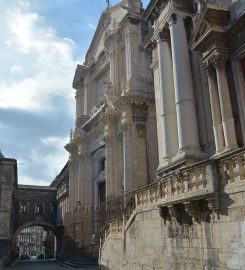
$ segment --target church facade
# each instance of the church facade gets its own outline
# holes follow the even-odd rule
[[[140,187],[148,184],[154,180],[158,162],[157,137],[153,79],[150,67],[150,53],[145,51],[141,45],[145,32],[145,24],[141,24],[141,1],[124,1],[119,4],[106,10],[102,15],[90,47],[87,53],[84,65],[78,65],[74,77],[73,86],[76,91],[76,128],[71,134],[70,142],[65,147],[70,153],[69,167],[70,179],[69,206],[74,215],[67,220],[77,220],[71,223],[77,225],[71,229],[73,225],[69,226],[70,238],[75,239],[79,247],[90,245],[94,234],[98,242],[101,223],[93,220],[101,221],[105,220],[106,202],[127,194]]]
[[[237,0],[199,0],[195,1],[169,0],[152,0],[144,11],[140,1],[124,0],[119,4],[106,10],[102,15],[86,57],[84,65],[78,65],[72,84],[76,91],[76,126],[66,147],[70,154],[69,167],[69,220],[65,230],[70,239],[74,240],[79,248],[97,243],[100,236],[100,265],[107,269],[245,269],[245,147],[245,14],[245,2]]]

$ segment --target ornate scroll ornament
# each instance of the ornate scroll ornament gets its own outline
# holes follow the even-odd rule
[[[177,222],[180,216],[180,214],[177,209],[177,206],[175,205],[169,205],[168,208],[172,223],[173,222]]]
[[[178,170],[174,172],[174,175],[177,180],[180,184],[177,186],[181,187],[181,190],[182,188],[184,192],[188,192],[189,190],[189,178],[187,173],[184,173],[179,170]]]
[[[197,13],[201,13],[201,12],[207,4],[207,0],[197,0],[195,1],[196,11]]]
[[[104,96],[103,96],[106,102],[108,103],[108,99],[112,98],[113,94],[113,83],[112,85],[111,81],[107,80],[104,82],[104,87],[103,91],[104,89],[103,93],[104,91]]]
[[[157,44],[158,43],[162,41],[170,41],[170,33],[168,29],[163,29],[156,37]]]
[[[219,53],[214,54],[210,59],[210,61],[216,68],[220,69],[218,68],[225,68],[227,57],[227,55]]]
[[[214,67],[211,63],[210,61],[205,61],[207,62],[204,62],[202,66],[203,70],[207,73],[208,76],[215,76],[215,71]]]
[[[177,23],[177,17],[176,13],[172,13],[171,15],[172,23],[175,24]]]
[[[126,89],[126,83],[125,78],[122,78],[120,85],[121,91],[121,96],[125,96],[126,92],[127,94]]]
[[[200,220],[200,213],[199,202],[197,201],[193,202],[185,202],[184,205],[186,213],[192,217],[192,221],[193,223],[201,221]]]
[[[208,204],[208,208],[211,214],[211,221],[214,222],[215,220],[215,219],[219,218],[219,207],[217,198],[210,198],[206,199]]]

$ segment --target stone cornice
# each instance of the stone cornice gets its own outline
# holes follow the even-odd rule
[[[227,30],[227,34],[229,39],[229,47],[233,50],[234,50],[244,43],[245,37],[245,26],[244,28],[245,22],[245,10],[242,15],[241,13],[241,16],[234,21],[233,21],[228,25],[226,26]]]
[[[229,21],[230,15],[228,9],[218,9],[216,5],[212,5],[208,4],[203,10],[203,14],[200,14],[195,24],[195,27],[190,41],[190,45],[191,49],[199,52],[204,53],[209,50],[213,47],[223,47],[224,49],[227,47],[226,40],[226,31],[225,27]]]
[[[155,99],[153,98],[148,98],[141,96],[121,96],[120,98],[116,100],[115,105],[116,108],[119,108],[120,111],[122,107],[126,105],[136,104],[141,105],[145,104],[150,105],[155,103]]]
[[[223,50],[228,50],[228,48],[226,40],[226,34],[224,30],[220,31],[220,30],[211,29],[203,35],[192,47],[191,49],[195,51],[197,51],[201,53],[206,53],[204,52],[209,51],[214,48],[223,48]]]
[[[70,153],[73,153],[77,151],[77,147],[76,143],[71,141],[72,142],[70,142],[63,147]]]
[[[83,77],[86,70],[86,67],[83,65],[77,65],[76,71],[75,72],[73,81],[72,86],[75,90],[76,89],[78,88],[81,81]]]
[[[126,15],[120,23],[120,29],[124,29],[126,27],[131,24],[136,25],[138,25],[141,21],[141,16],[138,14],[127,13]]]
[[[155,57],[152,62],[151,67],[151,68],[154,72],[159,66],[159,61],[157,57]]]

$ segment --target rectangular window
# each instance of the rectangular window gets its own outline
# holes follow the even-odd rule
[[[19,213],[22,214],[28,214],[29,212],[29,202],[27,201],[20,201],[19,208]]]
[[[36,215],[43,215],[44,213],[44,203],[42,202],[37,202],[35,205],[35,211]]]

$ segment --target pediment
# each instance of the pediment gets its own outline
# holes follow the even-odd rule
[[[202,43],[203,40],[207,40],[205,39],[210,37],[209,36],[210,32],[213,37],[213,33],[217,32],[218,33],[224,32],[224,27],[228,21],[229,19],[229,11],[225,10],[220,10],[215,6],[207,6],[207,7],[203,12],[202,14],[196,15],[198,16],[196,19],[194,28],[190,41],[190,47],[192,50],[199,49],[196,47],[202,47],[201,43]]]
[[[198,42],[211,30],[212,30],[212,26],[208,21],[205,16],[205,13],[204,15],[199,17],[196,22],[195,25],[194,30],[193,30],[190,42],[190,47],[193,49]]]
[[[84,73],[85,67],[82,65],[77,65],[77,66],[74,77],[73,82],[73,88],[76,88],[77,84],[78,84],[82,77],[83,71]]]
[[[211,29],[211,27],[206,20],[204,20],[201,25],[198,32],[197,33],[196,37],[195,38],[195,42],[196,42],[203,36]]]
[[[86,56],[86,62],[88,63],[92,62],[100,56],[104,49],[104,41],[108,35],[108,33],[111,33],[117,30],[120,23],[127,13],[128,11],[122,8],[124,2],[120,2],[120,3],[114,6],[107,9],[103,12],[101,16],[91,43],[88,52]]]

